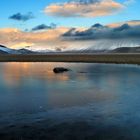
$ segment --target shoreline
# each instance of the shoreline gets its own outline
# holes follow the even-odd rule
[[[140,54],[130,53],[119,53],[113,54],[115,53],[103,54],[105,53],[100,54],[84,53],[86,54],[74,53],[50,53],[48,54],[13,54],[6,54],[0,55],[0,62],[74,62],[81,63],[79,62],[88,63],[104,63],[121,64],[140,64]]]

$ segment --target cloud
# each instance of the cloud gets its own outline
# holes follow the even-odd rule
[[[0,40],[1,44],[3,44],[11,48],[21,48],[25,46],[33,46],[34,49],[37,48],[47,49],[50,48],[52,49],[59,45],[62,46],[64,42],[61,42],[60,36],[65,33],[65,32],[69,30],[69,28],[63,27],[56,27],[58,28],[45,30],[42,32],[43,31],[33,32],[27,32],[23,31],[13,28],[6,28],[0,29]]]
[[[34,18],[33,13],[30,12],[26,14],[17,13],[10,16],[9,19],[20,21],[27,21]]]
[[[34,44],[35,43],[23,42],[19,42],[21,43],[14,44],[10,47],[16,49],[20,49],[28,46],[33,46]]]
[[[111,27],[107,25],[102,25],[98,23],[91,26],[92,27],[86,28],[79,28],[61,27],[57,27],[53,29],[41,30],[35,31],[31,31],[31,30],[27,32],[14,28],[6,28],[0,29],[0,43],[11,48],[22,48],[25,46],[31,46],[30,48],[34,50],[40,49],[45,50],[45,49],[60,50],[85,49],[89,47],[100,49],[98,48],[106,48],[106,49],[110,48],[135,46],[139,46],[140,44],[139,37],[140,39],[140,24],[138,24],[139,20],[128,21],[132,24],[131,25],[126,22],[123,24],[118,24],[118,26],[112,27]],[[137,21],[137,24],[133,24],[136,23]]]
[[[44,11],[45,11],[45,13],[52,16],[69,17],[92,17],[105,16],[114,14],[120,11],[124,8],[124,5],[120,3],[116,2],[113,0],[81,0],[77,1],[73,1],[64,3],[54,4],[47,6]]]
[[[120,32],[131,29],[131,28],[128,24],[124,24],[121,26],[113,29],[113,31]]]
[[[131,21],[123,22],[113,23],[106,25],[109,27],[115,28],[116,27],[120,26],[124,24],[129,24],[131,26],[139,26],[140,24],[140,20],[129,20]]]
[[[75,31],[77,30],[73,28],[71,29],[67,32],[63,34],[64,39],[75,40],[91,40],[108,39],[113,39],[130,38],[139,38],[140,36],[140,25],[138,26],[131,26],[126,23],[127,24],[124,24],[118,27],[112,28],[98,24],[93,25],[93,26],[88,29],[84,31]]]
[[[35,26],[37,27],[32,28],[32,31],[44,30],[49,29],[55,29],[56,28],[56,24],[52,23],[49,25],[42,24]]]

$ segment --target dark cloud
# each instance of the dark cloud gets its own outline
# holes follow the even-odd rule
[[[123,24],[123,25],[114,29],[114,31],[122,31],[127,30],[131,28],[128,24]]]
[[[81,4],[92,4],[102,1],[100,0],[70,0],[69,3],[74,2]]]
[[[98,23],[97,23],[93,25],[92,24],[92,28],[99,28],[104,26]]]
[[[128,22],[140,22],[140,20],[131,20]]]
[[[96,24],[92,26],[88,29],[84,31],[78,31],[74,28],[70,29],[69,31],[62,35],[65,39],[80,40],[89,40],[106,39],[115,39],[128,38],[130,37],[135,38],[139,38],[140,36],[140,26],[130,26],[127,24],[123,24],[122,26],[114,28],[112,28],[98,24]]]
[[[56,24],[52,23],[49,25],[42,24],[35,26],[37,27],[32,28],[32,31],[43,30],[48,29],[52,29],[56,28]]]
[[[27,21],[33,18],[34,18],[33,13],[30,12],[26,14],[17,13],[10,16],[9,19],[20,21]]]
[[[74,36],[79,33],[77,31],[76,33],[76,28],[71,28],[70,30],[63,34],[63,36]]]

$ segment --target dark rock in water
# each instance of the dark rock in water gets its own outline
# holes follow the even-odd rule
[[[53,72],[56,73],[61,73],[65,72],[70,71],[69,69],[61,67],[57,67],[53,69]]]
[[[79,73],[87,73],[89,72],[84,72],[80,71]]]

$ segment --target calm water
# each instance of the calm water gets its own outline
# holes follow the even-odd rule
[[[24,129],[30,130],[36,126],[36,129],[32,129],[32,133],[37,131],[35,130],[47,132],[44,136],[51,137],[51,140],[56,139],[68,139],[74,140],[78,139],[82,140],[91,139],[105,139],[109,140],[116,139],[129,139],[140,140],[140,70],[140,66],[132,65],[99,64],[69,63],[0,63],[0,131],[5,133],[0,133],[0,137],[6,133],[11,134],[18,129]],[[63,66],[71,69],[73,71],[61,74],[53,74],[52,69],[58,66]],[[19,134],[23,136],[20,132]]]

